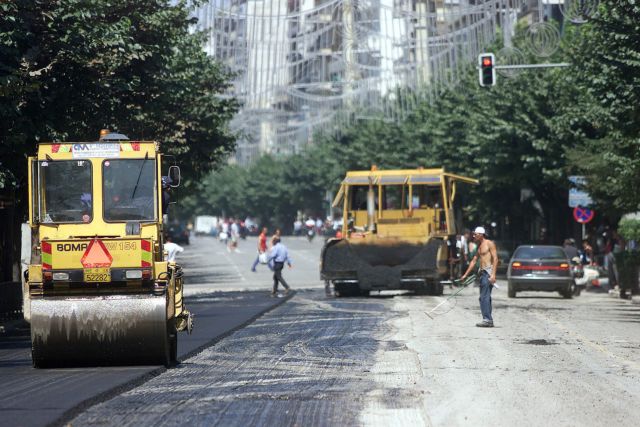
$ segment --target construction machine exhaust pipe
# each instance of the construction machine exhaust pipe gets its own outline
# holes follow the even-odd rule
[[[367,231],[372,232],[375,228],[375,215],[376,211],[375,206],[375,194],[372,183],[370,183],[367,195]]]

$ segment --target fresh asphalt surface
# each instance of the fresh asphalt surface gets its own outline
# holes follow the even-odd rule
[[[164,370],[161,366],[109,367],[49,369],[35,370],[31,365],[29,326],[18,321],[6,326],[7,333],[0,336],[0,376],[2,383],[0,394],[0,426],[43,426],[66,420],[80,409],[123,390]],[[248,249],[249,243],[241,244],[238,253],[228,253],[224,246],[211,238],[195,238],[178,258],[185,270],[185,300],[188,307],[195,315],[195,325],[192,335],[179,333],[178,356],[182,359],[224,336],[229,332],[245,324],[266,311],[283,302],[284,298],[270,298],[267,291],[270,287],[270,278],[265,266],[258,266],[262,271],[251,273],[250,268],[254,251]],[[304,264],[303,257],[311,256],[302,250],[297,258]]]
[[[480,318],[477,289],[467,288],[429,316],[425,315],[455,290],[446,289],[444,297],[418,296],[397,292],[362,298],[326,298],[318,277],[318,255],[322,241],[285,238],[294,259],[294,268],[285,270],[285,277],[296,291],[290,299],[187,358],[178,367],[139,378],[155,368],[120,368],[34,371],[27,360],[1,369],[13,376],[0,399],[0,422],[4,421],[7,406],[23,411],[17,419],[23,422],[30,412],[45,412],[56,405],[51,395],[67,393],[78,383],[97,382],[95,375],[101,372],[104,378],[123,372],[139,380],[67,413],[64,419],[74,426],[173,426],[178,424],[204,426],[290,425],[465,426],[637,426],[640,412],[640,306],[601,294],[585,293],[569,301],[551,293],[521,292],[515,300],[507,298],[505,281],[493,292],[495,328],[475,328]],[[243,306],[254,299],[281,302],[285,298],[267,298],[271,273],[262,265],[255,274],[248,270],[255,255],[255,241],[241,242],[239,252],[227,252],[224,246],[210,238],[196,239],[181,258],[187,269],[189,300],[212,305],[211,314],[224,317],[223,308],[234,302]],[[30,381],[39,388],[37,397],[26,390]],[[92,383],[92,396],[100,393]],[[227,314],[242,310],[228,308]],[[195,327],[205,328],[199,320]]]

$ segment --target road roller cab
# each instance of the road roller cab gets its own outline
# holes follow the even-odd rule
[[[347,173],[333,203],[333,207],[342,207],[343,215],[342,238],[329,240],[324,246],[321,256],[321,278],[334,284],[337,295],[358,294],[367,294],[372,290],[406,289],[437,294],[442,294],[441,280],[446,276],[448,255],[446,239],[457,234],[456,215],[460,210],[453,209],[457,183],[477,184],[477,180],[448,173],[443,169],[378,170],[374,167],[369,171],[351,171]]]
[[[37,156],[29,158],[29,209],[32,247],[30,264],[26,273],[23,292],[25,317],[31,324],[33,366],[64,365],[140,364],[170,364],[175,362],[177,353],[177,330],[191,330],[191,315],[184,307],[182,299],[182,271],[179,265],[163,261],[163,217],[167,196],[162,184],[163,158],[156,141],[131,141],[124,135],[106,133],[96,142],[39,143]],[[180,184],[180,172],[176,165],[164,167],[172,187]]]

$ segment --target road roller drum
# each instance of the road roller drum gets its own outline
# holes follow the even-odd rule
[[[175,331],[170,328],[171,322],[167,321],[166,296],[105,296],[103,297],[34,299],[31,304],[31,326],[33,362],[35,367],[60,366],[129,364],[169,364],[176,338]]]

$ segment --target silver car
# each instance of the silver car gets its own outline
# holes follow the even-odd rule
[[[541,291],[558,292],[565,298],[572,298],[574,279],[570,263],[562,247],[556,246],[528,245],[530,246],[519,246],[514,252],[509,264],[507,273],[508,285],[508,296],[514,299],[518,291]]]

